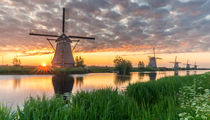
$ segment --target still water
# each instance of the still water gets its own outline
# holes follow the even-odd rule
[[[13,107],[18,105],[22,106],[24,102],[24,100],[28,98],[30,96],[35,97],[45,95],[49,97],[53,96],[56,93],[62,94],[68,92],[75,93],[82,90],[88,91],[90,90],[110,87],[114,88],[118,88],[120,90],[124,90],[129,83],[144,82],[146,82],[152,80],[156,80],[163,77],[177,75],[181,76],[197,74],[202,74],[209,71],[205,70],[199,70],[197,71],[179,71],[178,73],[173,71],[148,72],[141,73],[135,72],[131,73],[131,75],[125,77],[119,76],[114,73],[98,73],[80,74],[68,75],[64,76],[46,75],[0,75],[0,104],[5,104],[9,106],[13,106]]]

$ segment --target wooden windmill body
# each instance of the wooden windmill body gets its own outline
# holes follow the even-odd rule
[[[179,68],[179,63],[182,63],[177,61],[177,57],[176,55],[175,60],[174,62],[170,62],[170,63],[174,63],[174,70],[178,70]]]
[[[197,70],[198,66],[196,63],[196,61],[194,65],[194,70]]]
[[[64,35],[60,36],[56,41],[56,48],[54,56],[52,62],[52,67],[74,67],[75,62],[74,62],[71,46],[70,44],[71,42],[68,37],[67,37]]]
[[[52,67],[69,68],[74,67],[74,63],[75,64],[72,52],[71,43],[74,42],[79,42],[79,40],[71,40],[74,39],[84,39],[95,40],[95,38],[91,37],[74,36],[69,35],[68,37],[65,33],[65,8],[63,8],[63,19],[62,30],[62,34],[60,35],[51,35],[43,34],[29,33],[29,35],[43,36],[48,37],[57,37],[57,39],[47,39],[52,47],[55,51],[55,53],[52,62]],[[56,43],[56,49],[55,49],[50,41],[55,41]]]
[[[186,65],[186,69],[189,70],[190,68],[191,63],[190,65],[188,60],[187,59],[187,64],[183,64]]]
[[[158,68],[157,67],[156,59],[162,59],[155,56],[155,48],[153,48],[154,56],[153,57],[149,57],[149,62],[148,67],[154,68]]]

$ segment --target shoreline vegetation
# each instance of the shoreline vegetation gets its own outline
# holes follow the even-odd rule
[[[21,66],[17,67],[13,66],[1,66],[0,69],[0,75],[11,75],[15,74],[20,75],[18,74],[22,75],[27,74],[25,75],[32,74],[78,74],[95,73],[116,73],[118,72],[114,67],[100,66],[81,67],[69,68],[52,68],[48,66],[44,67],[40,66],[36,67],[27,67]],[[134,67],[129,71],[132,72],[142,72],[159,71],[174,71],[174,69],[170,68],[161,67],[156,69],[147,67],[143,68]],[[197,70],[210,70],[210,68],[198,68]],[[181,68],[177,70],[194,70],[196,69],[189,69]]]
[[[177,76],[162,78],[155,81],[151,81],[143,83],[138,83],[130,84],[125,91],[118,92],[117,89],[111,89],[111,88],[96,90],[88,92],[81,91],[73,95],[69,94],[67,98],[59,95],[49,98],[44,97],[42,98],[28,98],[25,102],[22,109],[18,108],[13,111],[8,107],[0,105],[0,119],[15,120],[23,119],[26,120],[36,119],[49,120],[71,120],[75,119],[80,120],[86,119],[93,120],[103,119],[104,120],[118,119],[143,120],[178,120],[176,119],[185,120],[207,120],[210,114],[210,106],[209,102],[210,92],[210,73],[204,73],[206,74],[198,75],[185,76],[183,77]]]

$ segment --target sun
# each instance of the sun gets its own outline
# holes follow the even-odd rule
[[[42,67],[46,67],[46,63],[42,63]]]
[[[43,74],[54,73],[53,68],[52,70],[51,66],[47,65],[44,61],[42,64],[41,62],[41,65],[37,67],[33,70],[34,73],[39,74]]]

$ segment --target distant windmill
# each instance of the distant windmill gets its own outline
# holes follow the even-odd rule
[[[174,70],[177,70],[179,67],[179,63],[180,63],[182,62],[177,62],[177,57],[176,55],[175,60],[174,62],[170,62],[170,63],[174,63]]]
[[[194,70],[197,70],[198,66],[196,63],[196,61],[194,65]]]
[[[55,53],[52,62],[52,67],[62,67],[60,68],[67,67],[74,67],[74,63],[75,64],[72,52],[71,45],[69,45],[73,42],[77,42],[76,44],[80,41],[78,40],[71,40],[75,38],[78,39],[84,39],[95,40],[95,38],[91,37],[74,36],[68,35],[65,34],[65,8],[63,8],[63,17],[62,30],[62,34],[60,35],[53,35],[43,34],[29,33],[29,35],[41,36],[50,37],[57,37],[57,39],[47,39],[50,44],[55,51]],[[52,40],[56,42],[56,47],[55,49],[50,41]]]
[[[187,60],[187,64],[183,64],[186,65],[186,69],[189,70],[190,69],[190,65],[192,64],[189,64],[189,60]]]
[[[155,56],[155,48],[153,48],[154,56],[153,57],[149,56],[149,62],[148,67],[154,68],[158,68],[157,67],[156,59],[162,59]]]

